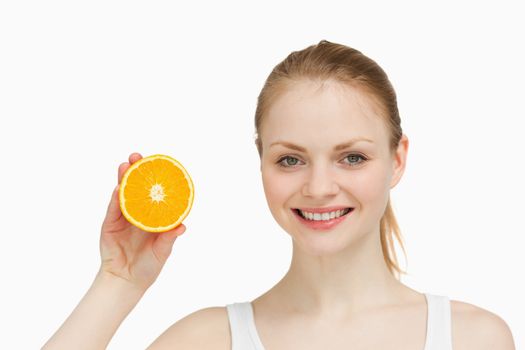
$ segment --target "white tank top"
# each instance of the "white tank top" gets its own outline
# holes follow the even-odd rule
[[[427,301],[427,310],[426,339],[424,350],[452,350],[451,325],[451,316],[450,301],[447,296],[436,295],[424,293]],[[232,350],[265,350],[260,339],[255,325],[252,306],[250,302],[226,304],[229,319],[232,341]]]

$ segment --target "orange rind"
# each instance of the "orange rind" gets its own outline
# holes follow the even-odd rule
[[[194,196],[194,187],[191,177],[179,161],[167,155],[157,154],[140,159],[131,165],[123,175],[119,190],[119,199],[121,212],[130,223],[144,231],[151,232],[166,232],[180,225],[187,216],[192,208]]]

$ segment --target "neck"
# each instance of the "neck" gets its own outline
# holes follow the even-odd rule
[[[380,240],[379,227],[374,232],[370,232],[351,244],[345,249],[334,254],[313,255],[306,252],[298,246],[297,242],[293,241],[293,254],[291,264],[287,273],[275,287],[280,300],[291,309],[298,312],[314,315],[332,315],[353,313],[398,303],[402,293],[407,293],[407,287],[397,280],[388,269],[383,256]]]

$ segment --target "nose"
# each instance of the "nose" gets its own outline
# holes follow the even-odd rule
[[[332,196],[338,193],[340,189],[335,175],[332,168],[328,166],[313,166],[307,178],[305,183],[302,188],[302,194],[305,196],[323,198],[321,197]]]

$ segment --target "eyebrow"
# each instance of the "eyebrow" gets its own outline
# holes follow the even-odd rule
[[[351,146],[356,143],[362,141],[373,143],[373,141],[369,139],[361,137],[362,138],[355,138],[341,144],[337,145],[334,147],[334,151],[338,151],[344,149]],[[281,145],[286,147],[292,149],[302,152],[306,152],[305,148],[286,141],[278,141],[273,143],[269,146],[271,147],[275,145]]]

